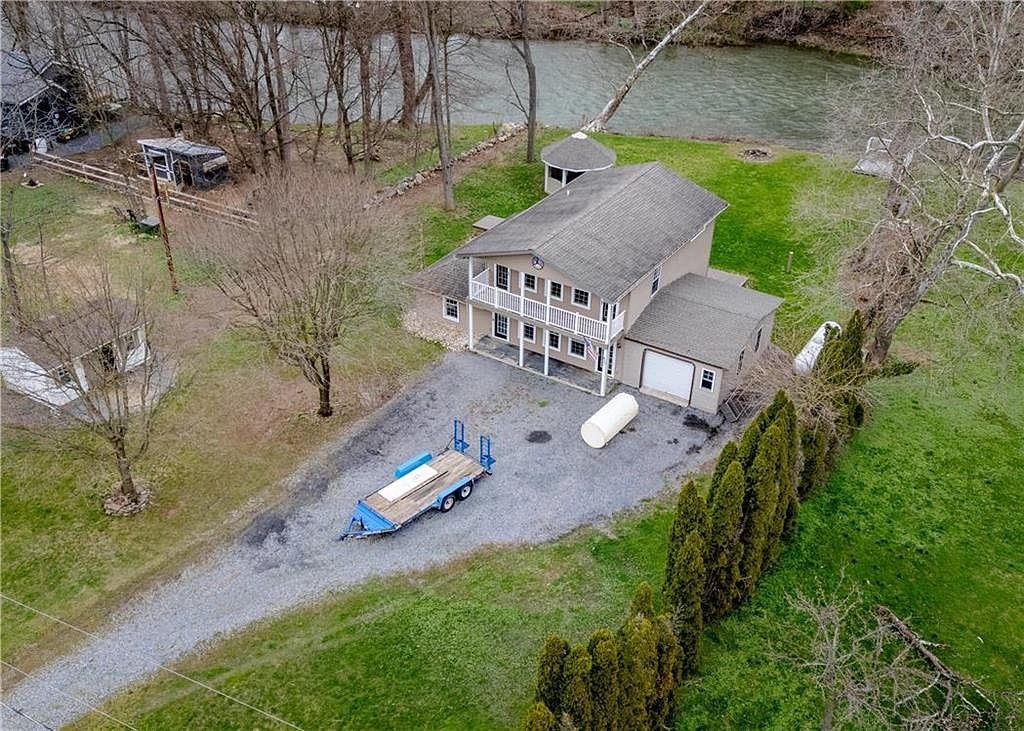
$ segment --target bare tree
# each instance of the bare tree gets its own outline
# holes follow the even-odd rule
[[[893,729],[973,729],[993,722],[1001,710],[976,683],[950,670],[932,651],[933,644],[922,639],[888,608],[880,606],[867,613],[858,589],[845,587],[841,583],[830,593],[820,588],[813,598],[799,592],[787,598],[791,607],[801,615],[802,622],[792,628],[800,639],[793,649],[776,656],[813,675],[824,700],[821,728],[826,731],[840,724],[854,723]]]
[[[583,127],[583,131],[596,132],[604,130],[612,117],[643,72],[672,41],[703,12],[709,4],[708,0],[704,0],[688,15],[671,29],[662,39],[643,59],[636,63],[633,70],[598,115],[590,122]]]
[[[407,3],[400,0],[391,4],[395,41],[397,46],[402,85],[402,103],[400,123],[403,128],[413,128],[416,124],[416,114],[418,106],[416,68],[412,39],[412,14]]]
[[[160,394],[171,382],[172,370],[151,343],[156,326],[150,286],[141,275],[130,273],[127,286],[117,286],[107,266],[86,267],[88,274],[62,273],[60,289],[48,286],[52,273],[27,292],[25,313],[18,334],[5,345],[18,353],[7,360],[10,386],[52,406],[85,428],[29,427],[43,442],[95,458],[113,458],[119,477],[115,492],[104,504],[109,513],[128,514],[144,507],[149,495],[137,485],[133,468],[147,452]]]
[[[22,307],[17,278],[15,260],[11,242],[11,238],[14,228],[14,196],[17,187],[11,184],[0,207],[0,242],[3,270],[4,289],[10,316],[17,325],[22,318]]]
[[[1019,3],[971,1],[951,4],[901,4],[890,6],[895,41],[894,62],[868,77],[868,97],[844,110],[844,116],[881,139],[893,167],[881,215],[872,232],[846,262],[844,279],[856,306],[864,312],[871,339],[868,349],[869,360],[876,366],[885,359],[897,328],[952,268],[983,276],[1004,287],[1011,297],[1024,295],[1024,272],[1014,271],[1024,250],[1024,236],[1015,217],[1013,196],[1007,194],[1012,181],[1020,175],[1024,158],[1024,69],[1020,60],[1024,41],[1024,8]]]
[[[532,56],[529,37],[529,3],[525,0],[512,0],[512,2],[502,3],[491,2],[490,7],[495,20],[502,34],[520,57],[527,74],[527,101],[524,103],[512,78],[511,71],[506,63],[506,74],[515,99],[515,104],[523,113],[527,121],[527,139],[526,162],[533,162],[535,158],[535,151],[537,120],[537,96],[538,92],[536,68]]]
[[[366,324],[388,310],[395,295],[395,266],[398,261],[373,207],[366,206],[371,192],[351,177],[325,173],[295,171],[290,177],[269,182],[261,188],[256,205],[260,213],[260,226],[252,231],[214,224],[192,230],[187,234],[194,254],[206,264],[215,284],[243,313],[242,325],[251,327],[284,361],[297,367],[318,392],[318,415],[331,417],[332,351]]]
[[[434,1],[424,1],[419,6],[422,14],[428,52],[432,88],[431,95],[431,115],[438,147],[442,182],[444,206],[445,210],[455,210],[454,189],[454,164],[451,153],[449,130],[444,112],[444,100],[441,75],[442,71],[439,49],[439,37],[437,25],[438,6]]]

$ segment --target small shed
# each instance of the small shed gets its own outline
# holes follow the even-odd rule
[[[152,165],[159,180],[172,183],[178,188],[193,187],[199,190],[208,190],[227,181],[229,170],[228,158],[224,150],[217,146],[192,142],[180,137],[137,140],[142,149],[143,162],[146,170]]]
[[[0,54],[0,95],[2,99],[2,115],[0,119],[0,134],[5,150],[26,150],[29,143],[38,138],[57,137],[62,131],[82,125],[82,119],[76,107],[80,94],[78,75],[74,69],[53,59],[33,59],[24,54],[3,50]]]
[[[577,132],[542,149],[541,159],[545,166],[545,193],[553,193],[586,172],[607,169],[616,163],[616,153],[582,132]]]

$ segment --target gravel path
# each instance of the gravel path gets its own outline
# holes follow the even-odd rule
[[[668,478],[690,471],[714,454],[723,440],[698,427],[685,425],[686,410],[637,394],[641,414],[603,450],[588,449],[579,436],[579,426],[604,400],[473,354],[451,353],[428,375],[367,420],[354,435],[330,447],[292,478],[292,498],[273,512],[260,516],[239,539],[117,613],[98,639],[52,663],[4,695],[5,703],[52,727],[69,722],[88,710],[53,691],[54,687],[97,705],[113,694],[194,649],[253,622],[380,574],[423,568],[493,543],[543,542],[632,506],[660,492]],[[440,451],[449,439],[452,417],[463,417],[474,455],[479,432],[493,436],[494,474],[481,482],[473,497],[447,514],[430,513],[398,533],[382,538],[337,543],[356,500],[386,483],[395,465],[424,450]],[[31,723],[3,708],[3,728],[33,728]]]

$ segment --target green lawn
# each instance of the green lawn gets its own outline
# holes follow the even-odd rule
[[[1019,347],[1024,317],[1019,309],[988,325],[997,337],[960,337],[953,317],[933,308],[924,310],[900,332],[898,345],[931,360],[912,374],[875,382],[870,422],[852,441],[826,487],[802,505],[796,536],[751,602],[708,634],[701,676],[683,691],[679,728],[816,728],[819,702],[808,676],[770,660],[768,648],[791,645],[793,617],[785,602],[786,592],[833,584],[841,573],[860,584],[868,601],[887,604],[929,639],[946,645],[938,651],[953,667],[998,690],[1024,686],[1024,534],[1015,510],[1024,495],[1019,477],[1024,439],[1024,348]],[[535,657],[547,633],[558,632],[577,642],[599,625],[618,626],[637,581],[660,582],[669,517],[666,506],[652,503],[604,530],[584,529],[545,546],[487,550],[431,572],[381,580],[261,625],[182,662],[181,669],[306,728],[515,728],[531,698]],[[752,275],[754,286],[789,297],[779,324],[779,340],[800,343],[824,313],[836,317],[834,293],[817,294],[835,262],[824,232],[852,225],[815,208],[817,190],[839,189],[852,201],[878,185],[810,154],[784,152],[770,164],[740,163],[729,145],[614,136],[604,138],[618,151],[620,163],[660,158],[731,202],[716,229],[713,264]],[[473,172],[456,187],[459,211],[450,216],[430,207],[423,210],[424,249],[432,260],[462,242],[475,215],[510,213],[540,197],[540,168],[507,161]],[[259,718],[207,692],[163,677],[117,698],[109,710],[141,728],[253,727]],[[794,251],[795,272],[787,277],[782,270],[787,252]],[[103,725],[93,717],[82,726]]]
[[[175,353],[180,365],[176,385],[162,400],[148,455],[136,468],[136,477],[154,486],[154,502],[142,515],[113,520],[101,512],[101,498],[116,480],[112,460],[95,462],[4,424],[0,468],[0,524],[3,558],[0,577],[5,594],[89,627],[97,627],[134,592],[172,573],[197,555],[243,529],[254,513],[279,499],[278,483],[326,440],[399,387],[407,376],[437,358],[437,347],[404,333],[394,317],[373,324],[338,354],[335,375],[335,417],[325,424],[312,416],[316,393],[295,370],[282,365],[260,345],[235,330],[215,337],[195,332],[190,353]],[[15,253],[21,265],[31,268],[38,255],[38,239],[42,236],[51,282],[57,281],[65,265],[87,272],[97,256],[119,267],[140,265],[154,278],[169,315],[192,325],[186,310],[196,305],[187,297],[199,283],[184,255],[177,260],[185,295],[172,299],[165,285],[160,238],[136,235],[112,215],[119,198],[89,185],[54,175],[37,189],[15,188]],[[4,603],[0,617],[4,658],[24,667],[33,667],[79,639]]]

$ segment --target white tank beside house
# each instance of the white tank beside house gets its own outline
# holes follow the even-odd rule
[[[793,364],[794,372],[801,374],[808,373],[813,368],[824,345],[828,330],[835,329],[841,333],[842,329],[838,322],[826,321],[820,326],[812,337],[794,359]]]
[[[580,431],[581,436],[587,445],[596,449],[602,448],[631,421],[636,417],[639,412],[638,402],[631,394],[621,393],[614,397],[583,424]]]
[[[546,193],[553,193],[584,173],[599,170],[604,170],[613,166],[616,161],[616,153],[582,132],[576,132],[569,136],[543,148],[541,152],[541,159],[545,166],[544,188]]]

